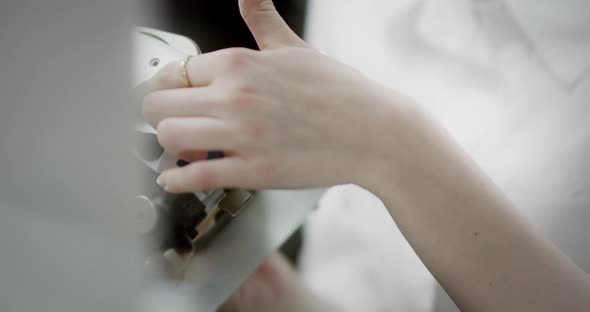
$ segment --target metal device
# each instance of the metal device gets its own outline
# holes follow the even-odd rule
[[[219,189],[203,192],[177,195],[167,193],[156,184],[156,178],[162,171],[175,166],[182,166],[186,163],[167,154],[158,144],[156,131],[148,124],[139,120],[133,128],[138,136],[136,153],[140,166],[142,193],[136,196],[137,228],[147,247],[146,264],[162,273],[165,278],[192,288],[196,305],[204,311],[214,310],[227,298],[264,258],[278,248],[304,220],[306,215],[314,208],[323,190],[285,191],[256,191],[236,189]],[[199,47],[188,38],[155,29],[137,28],[135,35],[135,85],[139,84],[154,75],[163,65],[188,55],[200,55]],[[223,157],[218,153],[209,153],[209,158]]]
[[[235,189],[218,189],[202,192],[183,194],[171,194],[160,188],[155,182],[158,174],[171,167],[181,167],[189,164],[183,160],[175,158],[164,151],[157,141],[156,130],[144,121],[137,121],[135,129],[138,138],[137,143],[136,154],[141,163],[140,169],[143,179],[143,194],[137,196],[138,230],[145,240],[151,251],[146,262],[157,262],[168,276],[182,278],[186,266],[192,255],[206,246],[207,242],[244,208],[254,195],[254,191]],[[152,29],[141,28],[137,30],[137,51],[139,76],[136,80],[152,75],[165,64],[184,55],[195,55],[200,54],[198,46],[188,38]],[[209,152],[208,159],[224,157],[221,152]]]

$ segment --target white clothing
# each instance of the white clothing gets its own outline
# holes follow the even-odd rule
[[[538,229],[584,270],[590,271],[590,2],[583,0],[428,0],[311,0],[307,41],[323,52],[357,68],[376,80],[417,99],[428,108]],[[367,192],[355,186],[342,186],[333,189],[323,198],[320,208],[310,219],[305,234],[306,241],[301,260],[302,275],[310,287],[350,311],[444,311],[436,302],[436,282],[403,238],[380,201]]]

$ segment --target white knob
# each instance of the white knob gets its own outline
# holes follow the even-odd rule
[[[136,226],[140,234],[144,234],[152,230],[156,224],[158,216],[157,209],[156,205],[149,198],[145,196],[136,196]]]

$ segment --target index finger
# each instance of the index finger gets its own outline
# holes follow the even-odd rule
[[[140,96],[144,96],[150,93],[161,90],[185,88],[187,87],[186,83],[183,78],[182,67],[182,60],[178,60],[167,64],[161,69],[151,78],[138,85],[136,89]],[[213,81],[216,70],[216,57],[212,52],[192,57],[186,63],[186,77],[191,87],[200,87],[207,86]]]

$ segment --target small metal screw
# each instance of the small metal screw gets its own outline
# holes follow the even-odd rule
[[[155,58],[151,59],[149,63],[150,67],[156,67],[160,64],[160,60],[158,58]]]

